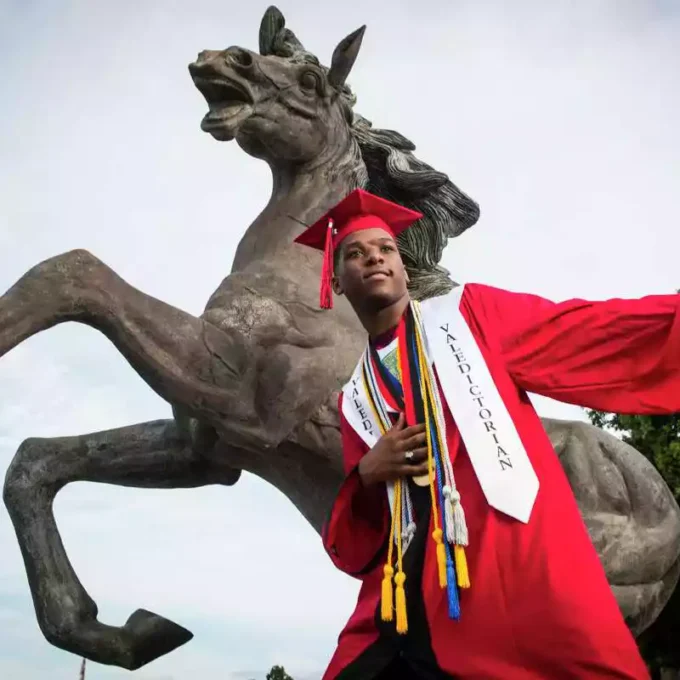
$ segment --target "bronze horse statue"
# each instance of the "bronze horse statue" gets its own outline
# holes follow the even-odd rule
[[[268,163],[274,179],[270,201],[241,238],[230,273],[211,297],[199,318],[136,290],[90,252],[75,249],[34,266],[0,298],[0,357],[35,334],[69,320],[87,324],[104,334],[145,382],[173,407],[173,418],[78,436],[24,440],[8,468],[3,495],[20,544],[39,625],[49,643],[97,662],[134,670],[190,640],[190,631],[145,609],[136,611],[121,628],[97,621],[97,607],[80,582],[67,557],[51,508],[57,492],[69,482],[88,481],[144,488],[188,488],[211,484],[234,485],[243,471],[260,476],[283,492],[318,532],[343,476],[336,398],[363,348],[364,335],[347,303],[340,299],[331,313],[318,308],[319,255],[292,243],[295,236],[355,187],[362,187],[424,213],[424,218],[399,241],[416,299],[442,294],[455,285],[439,262],[446,244],[478,221],[479,207],[443,174],[415,157],[413,144],[397,132],[375,128],[354,111],[355,100],[346,80],[358,54],[364,32],[362,27],[337,44],[328,69],[303,47],[275,7],[266,11],[260,30],[258,54],[242,48],[201,52],[188,71],[210,107],[201,127],[219,141],[234,140],[247,153]],[[569,478],[593,540],[630,628],[638,635],[655,620],[675,587],[680,567],[680,511],[659,474],[638,452],[610,435],[582,422],[543,421]]]

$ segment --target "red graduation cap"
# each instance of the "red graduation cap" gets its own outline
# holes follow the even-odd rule
[[[395,238],[404,230],[424,216],[420,213],[409,209],[360,189],[356,189],[302,233],[294,242],[320,250],[324,253],[321,277],[320,306],[325,309],[332,309],[333,254],[338,245],[350,234],[362,230],[374,228],[382,229]]]

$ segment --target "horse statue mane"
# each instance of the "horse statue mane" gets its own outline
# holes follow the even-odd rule
[[[398,246],[409,274],[411,296],[416,299],[421,300],[447,293],[455,284],[450,278],[448,271],[438,264],[449,239],[460,235],[478,221],[480,213],[478,204],[452,182],[447,175],[434,169],[414,155],[415,145],[397,131],[374,128],[370,121],[354,111],[357,98],[348,84],[344,83],[340,89],[339,95],[365,168],[359,172],[359,187],[421,213],[424,217],[397,238]],[[329,69],[321,64],[318,58],[306,49],[292,31],[286,27],[284,17],[276,7],[269,7],[262,21],[259,38],[259,48],[262,55],[275,55],[295,63],[313,64],[328,75]]]
[[[318,309],[319,254],[293,244],[295,236],[358,186],[421,212],[425,216],[398,240],[410,276],[412,295],[419,300],[445,293],[455,285],[440,262],[445,245],[479,220],[479,206],[443,174],[414,156],[415,145],[397,132],[375,128],[354,110],[355,98],[346,81],[360,48],[365,28],[352,32],[335,47],[329,68],[304,48],[275,7],[268,8],[261,23],[258,54],[237,46],[218,51],[203,50],[189,66],[190,77],[209,105],[200,127],[219,141],[234,141],[247,153],[268,163],[273,175],[272,197],[240,239],[231,271],[210,298],[201,316],[194,316],[134,288],[91,252],[73,249],[33,266],[0,297],[0,358],[33,335],[69,321],[84,323],[103,334],[153,391],[172,406],[173,417],[104,431],[50,439],[26,438],[7,469],[3,495],[23,557],[38,624],[48,643],[99,663],[135,670],[191,640],[191,632],[162,616],[139,608],[122,627],[99,622],[96,604],[80,582],[68,558],[53,515],[54,497],[68,482],[83,481],[147,488],[197,488],[209,484],[234,485],[244,471],[266,480],[285,494],[317,532],[344,477],[337,399],[365,344],[365,335],[347,301],[341,298],[331,312]],[[658,472],[640,453],[615,437],[586,423],[541,419],[570,482],[591,537],[629,627],[638,636],[656,620],[675,588],[680,574],[680,510]]]

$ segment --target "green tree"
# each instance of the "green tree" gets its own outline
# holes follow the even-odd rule
[[[618,432],[622,439],[643,454],[658,470],[675,496],[676,501],[680,502],[680,414],[657,416],[637,416],[613,414],[594,411],[588,411],[588,417],[594,425]],[[680,669],[680,648],[677,644],[675,627],[680,619],[680,585],[676,590],[657,621],[637,639],[641,652],[654,678],[659,678],[662,668]]]
[[[293,678],[285,671],[284,667],[278,665],[273,667],[266,677],[266,680],[293,680]]]

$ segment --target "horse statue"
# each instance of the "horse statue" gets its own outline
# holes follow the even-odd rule
[[[415,299],[441,294],[456,285],[439,263],[446,244],[478,221],[479,207],[444,175],[416,157],[414,144],[397,132],[377,128],[354,111],[355,98],[346,81],[361,46],[363,27],[337,44],[328,68],[302,46],[277,9],[270,6],[261,23],[258,54],[239,47],[200,53],[188,72],[210,107],[200,126],[220,142],[234,140],[247,153],[269,164],[273,177],[272,197],[238,243],[232,270],[209,300],[201,317],[193,316],[135,289],[98,258],[83,249],[66,252],[33,266],[0,299],[0,357],[34,334],[68,321],[84,323],[103,333],[152,390],[172,406],[174,417],[79,436],[25,439],[5,474],[4,499],[21,549],[39,626],[50,644],[99,663],[135,670],[192,639],[191,632],[159,615],[139,609],[120,628],[97,621],[97,605],[82,586],[64,549],[52,510],[55,494],[69,482],[86,481],[145,488],[187,488],[213,484],[234,485],[244,471],[261,477],[284,493],[318,532],[343,477],[337,398],[363,347],[365,336],[348,304],[341,298],[332,312],[318,309],[319,254],[292,244],[299,233],[354,188],[361,187],[424,213],[423,219],[399,239]],[[582,422],[543,421],[569,478],[591,536],[629,626],[638,635],[655,620],[676,586],[680,569],[680,510],[659,474],[637,451],[609,434]]]

